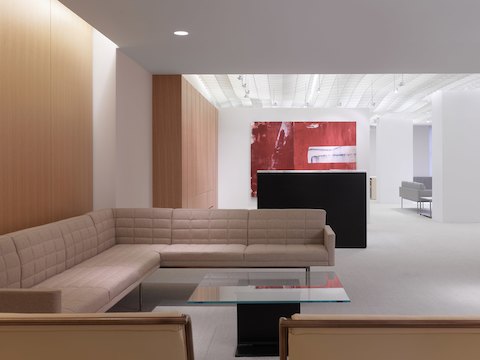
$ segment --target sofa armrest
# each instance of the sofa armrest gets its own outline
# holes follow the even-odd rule
[[[324,230],[324,244],[326,249],[328,253],[328,265],[332,265],[331,266],[335,265],[335,244],[336,236],[333,230],[329,225],[325,225]]]
[[[21,289],[0,289],[0,313],[61,313],[61,290],[51,289],[53,290]]]

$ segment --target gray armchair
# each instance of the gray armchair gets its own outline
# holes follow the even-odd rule
[[[403,209],[403,199],[405,199],[417,202],[417,207],[418,209],[419,203],[424,202],[421,198],[428,197],[432,196],[432,189],[427,189],[423,183],[415,182],[402,181],[402,185],[399,188],[399,195],[401,198],[401,206]]]

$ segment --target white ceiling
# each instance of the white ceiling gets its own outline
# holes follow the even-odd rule
[[[401,113],[404,118],[412,120],[416,124],[428,124],[431,117],[431,108],[430,95],[439,90],[467,90],[480,88],[480,74],[350,74],[346,75],[318,74],[290,74],[286,75],[242,74],[230,75],[192,75],[186,76],[203,94],[219,108],[242,107],[272,108],[276,107],[347,108],[370,108],[372,112],[372,123],[385,114]]]
[[[423,0],[409,1],[387,0],[157,0],[60,0],[66,5],[117,44],[120,49],[153,73],[202,74],[263,73],[300,74],[417,73],[480,73],[480,0]],[[174,37],[173,30],[186,29],[191,33],[186,37]]]

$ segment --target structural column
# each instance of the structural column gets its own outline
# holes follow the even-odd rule
[[[377,201],[380,203],[400,203],[399,192],[399,187],[402,181],[412,181],[413,177],[413,123],[410,121],[395,115],[385,115],[378,122],[376,134],[376,161],[377,183]]]
[[[433,219],[442,222],[480,222],[480,160],[479,156],[480,132],[480,90],[438,92],[432,96],[432,118],[433,122],[432,135],[433,213]]]

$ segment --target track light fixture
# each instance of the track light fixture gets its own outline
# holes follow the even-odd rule
[[[375,108],[376,104],[374,100],[373,89],[373,79],[371,82],[371,93],[370,106],[371,108]]]
[[[339,75],[337,75],[336,77],[337,87],[336,85],[337,89],[337,107],[342,107],[342,102],[340,98],[340,88],[339,79]]]
[[[393,84],[394,88],[394,92],[396,95],[399,91],[399,87],[396,84],[396,74],[394,74],[394,79]]]

